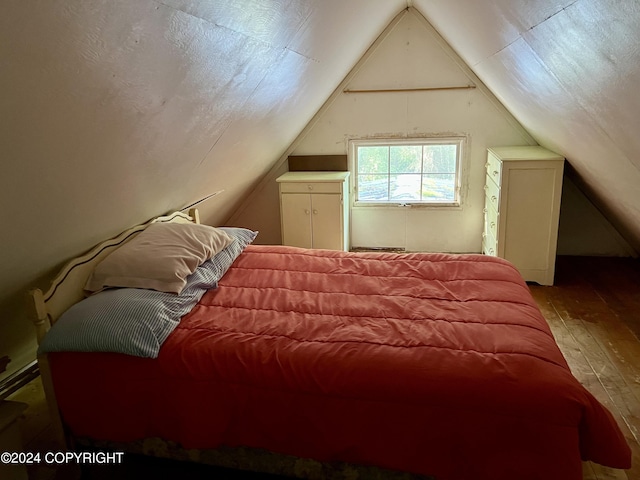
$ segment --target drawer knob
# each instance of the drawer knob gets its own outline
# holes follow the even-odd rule
[[[313,212],[314,215],[317,215],[318,214],[318,210],[314,209]]]
[[[305,209],[305,214],[308,215],[310,214],[310,211],[307,209]]]
[[[308,189],[311,190],[313,190],[313,185],[308,185]]]

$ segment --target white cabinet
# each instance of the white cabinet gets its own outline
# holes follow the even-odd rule
[[[348,183],[349,172],[289,172],[277,178],[279,184],[282,238],[284,245],[322,249],[349,250],[349,216]]]
[[[483,253],[504,258],[515,264],[525,280],[552,286],[554,278],[557,239],[564,161],[562,156],[538,146],[523,146],[519,147],[496,147],[488,149],[486,169],[483,245]]]

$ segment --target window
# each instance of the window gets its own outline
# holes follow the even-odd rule
[[[372,140],[353,141],[352,146],[356,205],[387,204],[459,205],[461,151],[464,137],[454,137],[452,138],[440,138],[405,140]]]

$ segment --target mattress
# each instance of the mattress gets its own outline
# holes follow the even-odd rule
[[[209,290],[168,337],[155,360],[112,353],[49,353],[58,404],[65,424],[73,435],[122,442],[157,436],[189,448],[206,449],[224,446],[246,446],[323,461],[349,462],[429,475],[445,480],[582,479],[581,460],[590,460],[616,468],[630,468],[630,450],[612,415],[573,377],[545,321],[517,270],[504,259],[477,255],[357,253],[250,245],[236,260],[215,289]]]

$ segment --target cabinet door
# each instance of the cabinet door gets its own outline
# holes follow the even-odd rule
[[[284,245],[294,246],[308,248],[312,248],[312,230],[311,223],[312,219],[311,210],[311,195],[307,194],[286,193],[281,195],[281,206],[283,242]]]
[[[339,250],[344,250],[343,240],[344,236],[343,227],[342,202],[342,196],[335,194],[316,194],[311,195],[312,215],[312,242],[313,248]]]

